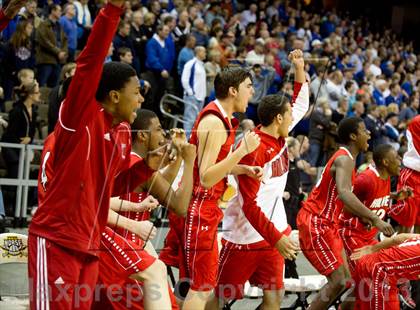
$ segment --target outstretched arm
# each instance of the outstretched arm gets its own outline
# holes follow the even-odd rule
[[[415,238],[420,238],[420,234],[409,234],[403,233],[405,234],[399,234],[394,236],[390,238],[386,238],[386,239],[374,245],[371,245],[360,248],[355,250],[351,256],[350,259],[355,260],[359,259],[364,256],[370,254],[375,253],[383,249],[389,248],[400,244],[406,241],[407,240]]]
[[[354,162],[347,156],[340,156],[334,161],[335,177],[339,199],[345,204],[345,210],[361,218],[365,221],[375,226],[387,236],[391,236],[394,232],[394,231],[391,225],[382,221],[379,217],[369,210],[357,197],[352,191],[352,172],[354,168]]]
[[[95,117],[99,108],[96,103],[95,96],[102,73],[103,65],[105,59],[109,48],[117,28],[122,12],[123,1],[110,0],[103,10],[101,10],[96,19],[91,32],[87,43],[77,60],[77,64],[76,71],[69,88],[67,96],[61,107],[59,114],[59,121],[64,129],[70,131],[74,131],[86,123],[89,118]]]

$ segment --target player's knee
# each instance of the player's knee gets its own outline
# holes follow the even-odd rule
[[[166,271],[166,266],[161,260],[157,259],[156,261],[145,270],[134,275],[133,278],[134,278],[141,281],[148,282],[154,281],[152,282],[161,281],[166,281],[167,276]]]

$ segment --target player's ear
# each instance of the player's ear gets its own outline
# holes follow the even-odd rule
[[[238,93],[238,91],[235,87],[231,86],[230,88],[229,86],[229,93],[231,96],[236,97]]]
[[[111,90],[109,93],[109,97],[112,102],[112,103],[117,104],[119,102],[120,98],[120,93],[116,90]]]
[[[139,130],[136,134],[137,135],[137,139],[141,142],[145,142],[146,141],[148,137],[147,132],[143,130]]]
[[[357,139],[357,134],[353,133],[350,134],[350,138],[352,141],[356,141]]]

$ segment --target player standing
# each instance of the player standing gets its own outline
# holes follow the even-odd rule
[[[47,308],[72,309],[78,307],[89,310],[98,273],[98,252],[101,233],[107,221],[110,197],[127,192],[127,183],[134,188],[152,175],[155,171],[147,167],[145,161],[140,161],[128,172],[129,156],[131,147],[129,123],[135,120],[135,111],[143,100],[139,91],[139,82],[135,72],[130,66],[117,63],[110,63],[102,66],[118,24],[124,2],[119,0],[110,0],[98,15],[86,46],[78,58],[76,72],[60,111],[59,120],[54,133],[55,140],[53,169],[54,173],[48,191],[33,218],[29,230],[29,256],[28,263],[30,283],[31,308]],[[150,274],[163,272],[165,265],[156,263],[147,269]],[[153,165],[154,155],[147,163],[157,169],[158,164]]]
[[[345,288],[347,284],[346,281],[349,277],[349,272],[341,238],[338,232],[338,218],[345,204],[347,211],[358,216],[368,223],[377,227],[387,235],[391,235],[393,231],[392,227],[383,221],[362,204],[358,198],[352,193],[352,188],[355,178],[355,159],[360,152],[367,150],[370,133],[366,128],[362,119],[357,117],[351,117],[342,120],[339,125],[338,130],[339,139],[345,144],[331,158],[326,165],[318,182],[303,205],[298,214],[297,223],[299,231],[300,246],[305,256],[317,270],[321,274],[327,276],[328,282],[310,304],[310,309],[326,309]]]
[[[249,100],[254,94],[250,73],[239,67],[227,67],[216,76],[214,84],[217,99],[206,106],[199,115],[196,121],[189,142],[197,146],[197,157],[194,167],[194,183],[193,194],[185,222],[183,240],[184,256],[180,262],[180,278],[191,278],[190,289],[184,302],[183,309],[199,310],[204,308],[212,290],[215,286],[218,267],[217,228],[224,214],[218,207],[218,201],[228,185],[226,178],[229,173],[236,174],[248,173],[252,176],[256,174],[254,170],[248,167],[237,165],[244,156],[254,151],[259,145],[259,137],[254,133],[247,133],[244,138],[240,147],[232,152],[237,125],[237,121],[233,116],[233,112],[245,112]]]
[[[282,197],[287,180],[289,163],[287,146],[285,138],[306,113],[309,107],[309,89],[305,79],[304,63],[302,50],[295,50],[290,53],[289,58],[295,69],[295,79],[294,92],[292,100],[283,95],[270,95],[263,98],[258,107],[258,115],[262,125],[253,130],[261,139],[261,143],[257,149],[243,158],[239,164],[261,167],[263,172],[262,181],[246,175],[237,176],[238,193],[228,204],[223,221],[223,247],[220,254],[218,282],[215,292],[216,297],[213,301],[213,309],[219,309],[218,299],[224,303],[230,299],[239,299],[243,297],[243,288],[246,281],[250,280],[251,284],[262,287],[264,293],[262,307],[266,309],[280,309],[283,282],[284,258],[291,259],[296,258],[296,252],[298,248],[288,237],[292,229],[288,224]]]

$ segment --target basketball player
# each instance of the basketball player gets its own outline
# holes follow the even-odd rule
[[[92,301],[93,288],[96,283],[98,274],[98,252],[101,234],[107,221],[110,197],[127,192],[127,182],[133,189],[150,177],[159,166],[160,157],[152,156],[145,161],[140,161],[127,171],[131,146],[129,125],[135,118],[135,111],[143,100],[139,91],[139,82],[135,72],[130,66],[118,63],[108,63],[103,67],[104,60],[118,24],[124,2],[120,0],[110,0],[98,15],[86,46],[78,58],[76,72],[59,114],[59,120],[54,133],[55,140],[53,169],[54,177],[45,196],[33,218],[30,226],[28,243],[29,251],[28,265],[30,282],[31,308],[75,309],[89,309]],[[155,274],[162,274],[166,271],[163,263],[156,261],[144,273],[145,279]],[[164,295],[159,299],[151,299],[150,306],[169,305],[169,294]],[[63,298],[64,291],[68,298]]]
[[[391,235],[393,231],[392,227],[381,219],[362,204],[358,198],[352,193],[352,188],[355,178],[355,159],[360,152],[367,150],[370,135],[361,118],[351,117],[342,120],[339,125],[338,130],[339,139],[345,144],[332,157],[326,165],[318,182],[298,213],[297,224],[298,224],[300,245],[305,256],[317,270],[321,274],[327,277],[328,281],[311,303],[310,309],[327,309],[332,302],[346,287],[346,281],[349,277],[349,272],[341,238],[338,232],[338,218],[345,204],[347,211],[363,219],[364,222],[377,227],[387,235]]]
[[[298,248],[288,237],[292,229],[288,224],[282,197],[286,184],[289,164],[287,147],[285,138],[306,113],[309,106],[309,89],[305,79],[304,61],[302,51],[296,50],[290,53],[289,58],[295,68],[295,79],[294,92],[292,100],[282,95],[270,95],[263,98],[259,104],[257,110],[261,125],[253,131],[261,138],[261,143],[257,149],[243,158],[239,164],[262,167],[263,173],[262,181],[243,174],[237,177],[238,193],[228,204],[223,221],[223,245],[220,255],[218,281],[215,291],[215,297],[211,306],[214,310],[219,308],[218,302],[223,304],[230,299],[239,299],[243,297],[243,288],[246,281],[250,280],[251,284],[262,287],[264,291],[262,309],[279,309],[281,302],[281,290],[283,286],[284,259],[295,259]]]
[[[146,286],[153,286],[154,293],[160,293],[160,290],[167,290],[165,274],[154,274],[139,284],[138,280],[143,280],[141,272],[155,262],[155,258],[144,250],[144,240],[153,238],[157,231],[151,222],[145,220],[149,218],[149,211],[159,206],[159,202],[147,193],[139,194],[133,193],[124,196],[135,197],[132,201],[127,201],[111,199],[110,210],[108,216],[108,226],[115,228],[120,228],[124,235],[123,237],[107,226],[103,233],[101,242],[102,248],[100,259],[100,282],[96,289],[102,294],[95,298],[94,308],[104,309],[108,306],[114,308],[121,305],[123,309],[129,308],[143,309],[144,299],[138,292]],[[42,166],[39,177],[39,201],[42,202],[53,174],[52,167],[54,144],[54,132],[47,137],[41,158]],[[188,185],[184,191],[180,190],[181,197],[186,195],[185,202],[180,204],[182,208],[181,212],[186,212],[191,192],[192,185]],[[186,166],[190,171],[185,174],[186,179],[192,179],[193,157]],[[130,166],[135,165],[142,158],[132,153]],[[140,111],[146,115],[142,118],[150,119],[150,114],[145,110]],[[168,174],[175,174],[179,168],[178,160],[174,162],[176,171]],[[176,301],[170,289],[169,292],[176,310]],[[128,277],[135,279],[128,283],[124,284]],[[169,192],[172,197],[177,197],[177,193]],[[150,296],[145,296],[146,305]],[[165,142],[162,135],[162,140],[158,135],[158,140]],[[179,141],[186,141],[184,136]],[[182,142],[173,144],[181,146]],[[119,215],[117,211],[123,214],[127,216]],[[183,202],[179,198],[176,202]],[[129,292],[126,288],[133,288]],[[107,302],[110,298],[112,303]],[[136,263],[129,263],[130,260]],[[171,170],[169,166],[166,170]],[[128,239],[128,230],[130,234]]]
[[[201,112],[197,118],[189,142],[197,146],[197,157],[194,168],[194,185],[193,194],[185,222],[183,237],[184,256],[180,263],[180,278],[190,278],[190,289],[184,302],[183,309],[190,310],[199,310],[204,308],[210,294],[215,287],[218,264],[217,228],[223,216],[222,212],[218,207],[218,201],[228,185],[226,178],[229,173],[236,174],[247,174],[258,177],[260,171],[247,166],[238,166],[239,161],[246,155],[252,152],[258,147],[260,140],[256,133],[250,132],[245,135],[240,146],[233,152],[232,148],[235,140],[235,133],[238,123],[233,116],[234,112],[245,112],[248,102],[254,93],[250,73],[239,67],[226,67],[216,77],[214,83],[216,96],[216,100],[207,105]]]
[[[399,178],[398,189],[409,187],[413,189],[415,195],[405,201],[410,210],[411,214],[403,219],[399,219],[399,223],[404,227],[403,232],[410,232],[413,226],[415,226],[415,232],[420,234],[420,115],[417,115],[410,123],[406,131],[406,135],[408,142],[408,149],[403,158],[403,163],[405,167],[402,170]]]
[[[356,282],[358,284],[355,289],[357,290],[360,297],[357,299],[355,309],[360,310],[396,310],[400,309],[397,285],[400,281],[415,280],[420,280],[420,234],[408,234],[402,233],[375,244],[366,246],[355,250],[351,257],[354,260],[358,260],[356,266],[355,273],[357,277]]]
[[[121,214],[113,221],[118,227],[110,225],[104,231],[101,243],[104,250],[100,257],[99,283],[104,285],[106,290],[114,288],[117,297],[103,294],[101,301],[95,304],[95,309],[102,309],[109,302],[113,309],[143,309],[142,295],[141,291],[144,285],[139,272],[144,269],[144,264],[151,264],[157,259],[144,251],[144,243],[155,235],[156,231],[151,222],[147,222],[151,215],[149,211],[140,212],[129,207],[133,203],[143,200],[151,194],[171,210],[180,216],[185,216],[190,200],[192,192],[192,178],[195,155],[195,146],[187,143],[185,135],[182,131],[175,129],[172,142],[178,149],[178,158],[167,167],[164,172],[157,172],[146,182],[137,187],[135,191],[122,196],[120,206],[125,212],[114,209]],[[157,116],[154,112],[142,109],[138,111],[138,116],[132,125],[133,152],[131,154],[131,163],[147,157],[149,153],[161,148],[166,142],[163,129]],[[183,179],[177,191],[173,191],[171,185],[177,175],[182,159],[184,162]],[[138,223],[151,224],[146,234],[133,231],[131,223]],[[177,308],[176,302],[172,292],[170,292],[173,308]],[[132,260],[133,264],[127,264],[127,256]],[[129,223],[129,225],[121,225],[120,221]],[[152,285],[160,284],[156,282]]]
[[[391,193],[391,176],[399,176],[401,160],[398,154],[392,146],[387,144],[383,144],[376,147],[373,152],[373,160],[375,165],[370,165],[367,170],[358,175],[354,183],[353,192],[362,203],[366,206],[382,220],[388,215],[399,221],[410,215],[409,208],[404,204],[404,200],[412,195],[411,189],[406,188],[402,189],[397,193]],[[368,229],[364,223],[357,217],[345,211],[340,216],[340,236],[342,237],[344,248],[348,258],[352,254],[354,250],[361,247],[378,243],[376,237],[379,230],[375,227]],[[354,263],[349,259],[349,265],[352,272],[354,271]],[[392,199],[399,200],[396,204],[392,204]]]
[[[367,170],[358,175],[355,181],[353,191],[360,201],[381,219],[384,219],[387,214],[400,222],[410,215],[409,209],[403,200],[413,195],[411,189],[406,188],[402,189],[397,193],[391,193],[391,176],[398,176],[400,171],[401,160],[394,148],[391,145],[383,144],[376,147],[373,152],[374,165],[369,166]],[[375,227],[368,229],[362,221],[357,217],[352,215],[347,212],[343,212],[340,217],[340,236],[341,236],[353,279],[357,278],[355,271],[355,265],[356,261],[349,259],[354,250],[367,245],[373,245],[379,242],[375,239],[379,230]],[[403,294],[409,303],[413,302],[409,295]],[[358,290],[355,293],[356,298],[360,298]],[[396,203],[392,204],[393,199],[400,200]]]

